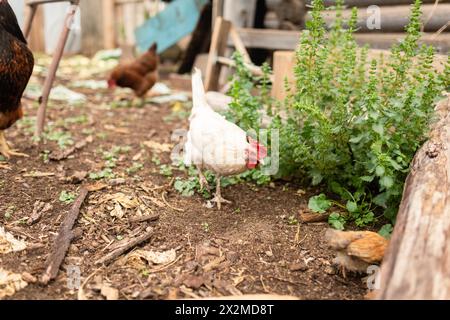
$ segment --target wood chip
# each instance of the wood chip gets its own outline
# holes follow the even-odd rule
[[[101,293],[106,299],[107,300],[118,300],[119,298],[119,290],[114,288],[107,285],[103,285],[101,288]]]
[[[109,253],[105,256],[95,262],[95,264],[109,264],[110,262],[129,250],[142,243],[150,239],[153,235],[153,230],[151,227],[147,232],[141,235],[130,240],[121,241],[116,245],[116,249]]]
[[[64,150],[60,150],[55,152],[53,152],[49,155],[49,159],[55,161],[60,161],[66,159],[74,153],[79,150],[85,147],[88,143],[88,141],[92,141],[92,137],[89,137],[76,143],[75,145],[70,148]]]
[[[132,223],[152,222],[159,220],[160,216],[157,214],[155,215],[146,215],[137,217],[133,217],[129,218],[129,222]]]
[[[33,211],[31,215],[27,221],[27,224],[30,225],[37,223],[41,218],[43,214],[53,209],[53,207],[50,203],[46,203],[39,201],[37,201],[34,205]]]
[[[41,277],[40,282],[44,284],[48,284],[52,280],[56,278],[60,267],[64,259],[71,242],[74,236],[72,229],[79,215],[81,207],[89,193],[86,188],[82,188],[78,197],[73,204],[69,212],[68,212],[60,226],[58,234],[53,244],[52,250],[46,262],[46,267],[44,272]]]

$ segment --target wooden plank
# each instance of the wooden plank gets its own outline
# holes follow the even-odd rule
[[[345,5],[348,7],[368,7],[372,5],[384,6],[397,5],[413,4],[416,0],[344,0]],[[336,5],[336,0],[324,0],[324,5],[328,7]],[[436,2],[436,0],[422,0],[422,4],[432,4]],[[450,0],[439,0],[439,3],[450,3]],[[306,3],[311,6],[312,0],[307,0]]]
[[[223,17],[224,5],[224,0],[212,0],[212,25],[214,26],[216,21],[218,17]]]
[[[450,299],[450,282],[448,267],[450,260],[450,252],[449,248],[450,238],[450,96],[438,105],[437,112],[440,119],[434,127],[429,139],[416,154],[411,166],[411,171],[406,180],[403,197],[397,217],[396,225],[386,254],[381,267],[380,280],[381,288],[376,298],[383,299],[432,299]]]
[[[206,91],[216,91],[218,90],[221,67],[217,62],[217,58],[224,55],[227,45],[228,36],[231,26],[230,22],[218,17],[213,31],[208,61],[206,69],[206,74],[205,87]]]
[[[82,50],[83,54],[87,55],[91,55],[102,49],[103,49],[104,41],[103,19],[102,10],[103,6],[102,2],[98,1],[80,1],[81,19],[81,26],[82,36],[81,34]]]
[[[239,28],[238,32],[246,48],[257,48],[279,50],[294,50],[298,45],[301,33],[300,31],[292,31],[265,29],[253,29]],[[360,44],[369,44],[372,48],[379,49],[388,49],[394,43],[398,42],[405,37],[405,33],[387,33],[385,34],[378,33],[374,34],[355,34],[356,41]],[[438,35],[435,35],[431,33],[425,33],[421,39],[421,43],[435,46],[440,53],[446,53],[450,51],[450,33],[442,33]],[[231,39],[227,42],[229,46],[233,46]]]
[[[236,29],[232,26],[230,30],[229,36],[230,36],[233,43],[237,51],[242,55],[244,62],[249,63],[251,63],[251,59],[249,54],[245,46]]]
[[[367,25],[373,12],[364,8],[358,9],[358,22],[357,24],[358,32],[403,32],[410,19],[411,10],[411,6],[404,5],[402,6],[384,6],[380,7],[380,29],[375,29],[371,30]],[[422,5],[422,21],[427,23],[424,27],[424,32],[435,32],[448,23],[450,15],[450,4],[440,4],[436,7],[431,4],[426,5]],[[323,17],[327,25],[330,27],[336,18],[336,10],[324,11]],[[343,19],[349,19],[351,15],[351,9],[347,9],[342,12]],[[306,18],[307,20],[311,20],[311,13],[309,12]]]
[[[226,66],[235,68],[236,66],[236,64],[234,60],[230,58],[224,57],[219,56],[218,58],[217,56],[217,63],[221,64]],[[257,76],[263,76],[264,73],[263,72],[261,68],[252,64],[244,63],[244,66],[253,74]]]
[[[294,83],[295,79],[293,70],[295,65],[295,51],[275,51],[273,58],[273,71],[274,79],[272,87],[272,97],[279,101],[283,101],[287,96],[285,85],[285,78],[291,85]]]
[[[117,46],[116,37],[116,31],[115,7],[114,0],[102,0],[103,10],[103,45],[105,49],[113,49]]]
[[[28,39],[31,50],[35,52],[45,52],[45,45],[44,22],[44,14],[42,6],[38,6],[33,20],[32,25]],[[27,6],[25,8],[26,16],[31,13],[31,8]]]
[[[299,42],[300,36],[300,31],[289,31],[270,29],[237,28],[238,33],[242,41],[246,48],[276,49],[283,50],[292,50],[296,48]],[[229,46],[233,46],[231,39],[227,42]]]

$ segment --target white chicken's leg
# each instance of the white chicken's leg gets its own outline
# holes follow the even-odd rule
[[[6,140],[4,135],[4,131],[0,130],[0,154],[4,156],[4,157],[8,159],[12,156],[24,157],[28,157],[28,155],[22,153],[18,153],[12,150],[11,149]]]
[[[208,182],[206,178],[201,170],[202,169],[198,166],[196,166],[199,174],[199,178],[200,190],[202,191],[206,188],[208,191],[209,192],[210,190]]]
[[[221,204],[224,203],[231,203],[231,201],[224,199],[221,195],[221,176],[216,176],[216,190],[215,197],[210,201],[217,203],[218,209],[221,210]]]

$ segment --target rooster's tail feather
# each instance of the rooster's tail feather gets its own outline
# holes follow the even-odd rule
[[[193,106],[194,110],[198,108],[209,108],[208,103],[207,105],[206,95],[203,82],[202,79],[202,73],[198,68],[194,68],[194,71],[192,75],[192,88],[193,102]]]

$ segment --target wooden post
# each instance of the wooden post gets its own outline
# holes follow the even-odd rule
[[[31,30],[32,23],[36,15],[37,9],[38,9],[38,5],[31,5],[29,6],[25,6],[25,15],[24,34],[25,38],[27,39],[30,34]]]
[[[212,6],[213,4],[212,11],[212,24],[210,24],[214,27],[218,17],[223,17],[224,0],[212,0]]]
[[[104,43],[103,45],[105,49],[112,49],[116,48],[117,43],[116,42],[116,30],[115,7],[115,0],[102,0],[103,8],[103,25]]]
[[[237,31],[234,27],[231,27],[230,32],[230,37],[236,49],[242,56],[245,63],[251,63],[251,59],[249,54],[244,44]]]
[[[24,35],[28,41],[30,49],[36,52],[45,52],[45,45],[44,22],[44,14],[42,6],[35,6],[25,6],[25,12],[26,20],[24,30]],[[32,24],[34,24],[34,28],[30,28]]]
[[[40,99],[40,105],[37,114],[36,132],[35,133],[36,137],[41,137],[44,128],[46,113],[46,109],[50,93],[54,80],[56,73],[58,67],[63,54],[66,43],[68,38],[75,14],[78,8],[79,0],[71,0],[71,5],[67,14],[61,34],[59,39],[58,44],[53,55],[52,63],[49,69],[47,77],[44,83],[43,91],[42,95]]]
[[[103,29],[103,17],[101,13],[103,8],[102,2],[98,1],[81,1],[80,4],[81,15],[82,45],[82,52],[87,55],[91,55],[102,49],[103,49],[104,38]]]
[[[221,66],[217,62],[217,58],[224,55],[227,46],[228,36],[231,27],[231,23],[227,21],[220,17],[218,17],[215,24],[213,32],[208,61],[206,71],[206,76],[205,85],[206,91],[213,91],[218,89]]]
[[[276,51],[274,54],[273,65],[273,69],[274,79],[272,87],[272,95],[275,99],[279,101],[283,101],[287,97],[287,93],[285,87],[285,79],[287,79],[289,84],[293,84],[294,80],[295,53],[294,51]]]
[[[396,224],[388,249],[381,267],[379,299],[446,299],[450,299],[450,280],[448,267],[450,262],[450,96],[438,104],[437,111],[439,119],[431,133],[430,138],[417,153],[411,165],[411,171],[407,178],[404,189],[403,197],[397,217]]]

